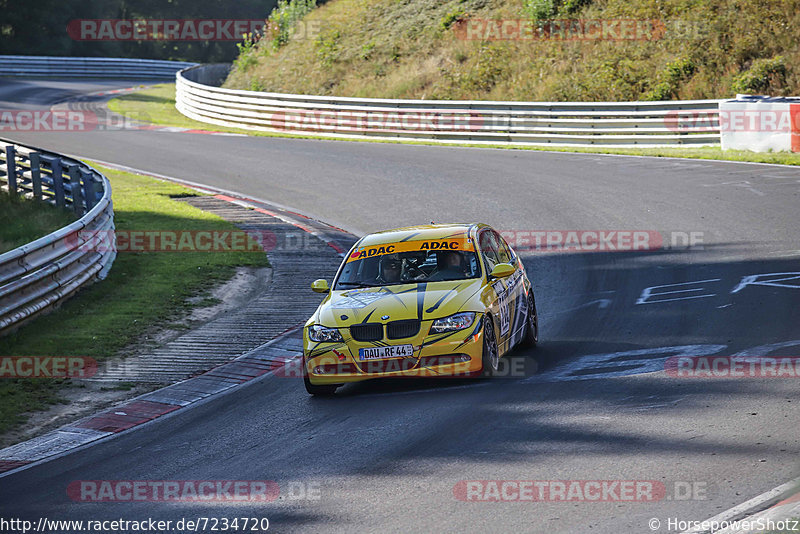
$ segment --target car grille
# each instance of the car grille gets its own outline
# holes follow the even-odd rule
[[[388,323],[387,328],[387,337],[390,339],[399,339],[411,337],[417,335],[420,329],[420,320],[400,320]]]
[[[363,323],[350,326],[350,333],[353,339],[357,341],[377,341],[383,339],[383,325],[380,323]]]

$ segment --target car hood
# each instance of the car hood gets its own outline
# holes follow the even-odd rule
[[[311,321],[329,327],[346,327],[354,324],[368,322],[382,322],[412,319],[425,320],[449,316],[460,311],[481,288],[481,279],[406,284],[339,291],[332,291],[330,295],[320,306]]]

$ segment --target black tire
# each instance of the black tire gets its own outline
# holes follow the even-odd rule
[[[536,309],[535,301],[532,290],[531,290],[528,297],[528,308],[526,317],[525,334],[522,339],[520,346],[524,348],[532,348],[537,345],[539,336],[538,319],[538,315]]]
[[[303,358],[303,378],[305,387],[308,393],[315,396],[332,396],[341,384],[323,385],[316,385],[311,383],[308,376],[305,360]]]
[[[499,352],[492,319],[487,315],[484,319],[484,328],[482,360],[482,367],[481,376],[490,377],[497,373],[499,366]]]

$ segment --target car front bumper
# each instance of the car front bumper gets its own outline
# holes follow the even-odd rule
[[[432,321],[423,321],[419,335],[409,339],[381,340],[380,344],[413,344],[413,357],[359,361],[359,349],[375,347],[375,343],[358,342],[347,337],[343,343],[315,343],[308,338],[308,328],[304,328],[304,343],[303,370],[312,384],[319,385],[348,383],[376,378],[397,377],[463,377],[474,376],[481,372],[483,344],[482,315],[478,315],[474,324],[464,330],[442,334],[428,334]]]

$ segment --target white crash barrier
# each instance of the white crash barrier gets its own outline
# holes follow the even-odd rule
[[[737,95],[737,99],[719,102],[719,122],[722,150],[736,149],[759,152],[782,151],[800,152],[800,97],[773,97]]]

